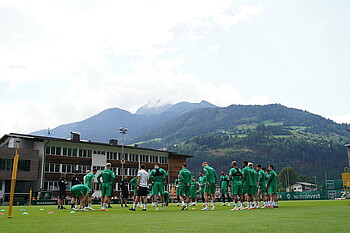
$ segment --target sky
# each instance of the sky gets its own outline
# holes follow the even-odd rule
[[[306,110],[341,123],[350,122],[350,26],[350,1],[346,0],[207,0],[188,0],[166,1],[162,0],[106,1],[84,0],[26,0],[1,0],[0,8],[0,136],[10,132],[27,133],[46,128],[54,128],[60,125],[83,120],[108,108],[118,107],[133,112],[149,102],[176,103],[181,101],[198,102],[205,100],[222,107],[234,104],[263,104],[278,103],[290,107]]]

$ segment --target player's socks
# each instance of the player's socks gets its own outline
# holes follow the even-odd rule
[[[249,202],[248,205],[249,208],[252,208],[252,202]]]
[[[143,209],[146,210],[147,204],[145,202],[144,205]]]
[[[133,208],[131,209],[135,209],[137,204],[134,202],[133,203]]]
[[[162,203],[161,206],[162,210],[164,210],[165,203]]]
[[[186,205],[185,204],[184,200],[183,202],[182,200],[182,206]]]

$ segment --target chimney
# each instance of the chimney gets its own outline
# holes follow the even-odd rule
[[[78,132],[71,132],[71,141],[79,142],[80,140],[80,133]]]
[[[110,139],[109,142],[109,144],[113,146],[117,146],[118,144],[118,140],[114,139]]]

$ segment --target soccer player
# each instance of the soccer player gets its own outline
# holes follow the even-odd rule
[[[136,205],[140,199],[141,200],[145,203],[144,204],[143,209],[140,211],[146,211],[147,203],[148,182],[148,173],[149,172],[145,171],[145,165],[143,164],[141,164],[140,169],[138,172],[137,176],[138,178],[138,189],[137,194],[138,192],[135,202],[133,203],[133,207],[128,210],[135,211],[136,209]]]
[[[138,178],[137,176],[136,176],[132,179],[131,179],[130,183],[133,188],[133,204],[135,203],[137,195]]]
[[[191,181],[190,192],[190,196],[191,202],[192,200],[191,206],[196,206],[197,204],[197,182],[195,177],[193,176]]]
[[[129,196],[129,190],[128,192],[129,183],[127,179],[129,177],[125,176],[124,176],[122,181],[120,182],[121,192],[121,206],[122,208],[124,203],[126,208],[127,206],[128,208],[127,204],[127,200]]]
[[[93,169],[93,171],[88,173],[88,174],[84,176],[84,185],[85,185],[91,190],[89,194],[88,193],[87,204],[87,209],[92,210],[94,210],[91,205],[92,203],[92,196],[94,192],[94,181],[95,175],[97,171],[97,169]]]
[[[72,187],[76,185],[81,184],[81,183],[78,177],[77,177],[79,173],[79,171],[77,170],[75,170],[73,176],[71,178]],[[71,208],[74,208],[74,205],[77,204],[78,204],[74,197],[72,197],[71,202]]]
[[[266,203],[265,199],[266,185],[266,178],[265,173],[261,164],[258,164],[256,167],[256,169],[258,173],[258,201],[257,207],[259,208],[260,206],[260,202],[263,201],[264,201],[264,205],[260,208],[265,208]]]
[[[200,171],[199,174],[200,175],[198,181],[198,182],[200,189],[200,193],[202,200],[203,203],[202,206],[205,206],[205,197],[204,193],[205,189],[205,185],[207,182],[207,180],[204,172],[202,171]]]
[[[246,208],[243,209],[252,209],[252,196],[254,193],[253,187],[252,172],[248,165],[248,162],[244,160],[243,165],[242,173],[243,179],[243,189],[244,197],[248,204]]]
[[[170,202],[170,197],[168,192],[166,191],[164,191],[165,205],[166,206],[168,206]]]
[[[253,163],[249,163],[248,165],[251,170],[252,184],[252,188],[251,186],[252,191],[252,195],[254,206],[255,207],[251,206],[251,209],[258,208],[258,201],[257,197],[258,191],[258,176],[257,172],[254,168]]]
[[[225,206],[226,205],[225,200],[225,195],[227,195],[228,201],[228,206],[230,206],[230,196],[228,192],[229,181],[229,177],[224,170],[221,171],[220,184],[220,189],[222,196],[223,202],[221,206]]]
[[[189,201],[190,201],[189,197],[190,193],[190,188],[192,177],[191,173],[187,168],[187,164],[183,163],[185,164],[182,164],[182,169],[179,173],[180,177],[180,189],[179,193],[181,202],[182,202],[182,206],[181,210],[188,210]],[[185,197],[186,199],[186,205],[185,202]]]
[[[180,174],[178,174],[178,178],[175,180],[174,185],[175,183],[176,192],[177,202],[177,206],[181,205],[180,204],[180,185],[181,181],[180,178]]]
[[[235,207],[231,210],[237,210],[243,208],[243,203],[244,197],[243,199],[242,182],[242,176],[241,171],[237,166],[237,162],[235,161],[234,160],[231,164],[232,168],[230,169],[229,176],[230,180],[232,180],[231,192],[234,198],[234,205]],[[238,196],[240,199],[240,207],[238,207]]]
[[[266,203],[268,203],[264,206],[268,207],[271,207],[272,203],[271,204],[270,196],[268,194],[267,184],[270,178],[270,171],[267,169],[265,169],[266,185],[265,189],[266,187],[265,197],[266,195]]]
[[[269,165],[268,168],[270,175],[270,177],[267,183],[268,195],[270,196],[270,200],[272,203],[273,204],[269,207],[275,208],[278,208],[278,204],[277,189],[277,175],[275,171],[274,172],[274,167],[273,165]]]
[[[59,190],[58,207],[58,209],[67,209],[63,206],[66,196],[66,187],[68,183],[68,181],[66,179],[66,173],[62,173],[61,176],[62,177],[58,180]]]
[[[112,189],[112,184],[114,183],[115,177],[114,173],[111,170],[111,163],[107,163],[106,165],[106,169],[101,172],[97,177],[98,183],[102,184],[102,188],[101,190],[102,196],[101,207],[101,211],[109,211],[105,208],[107,207],[108,200],[111,195]],[[101,176],[103,180],[102,182],[101,180]]]
[[[217,175],[215,171],[212,167],[209,166],[207,162],[203,162],[202,165],[204,171],[206,175],[207,182],[206,184],[204,193],[205,197],[205,208],[201,210],[209,210],[209,195],[210,195],[212,203],[212,210],[215,210],[215,205],[216,199],[215,195],[216,191]]]
[[[164,210],[165,201],[164,194],[164,185],[165,185],[168,178],[168,176],[167,172],[163,169],[158,166],[160,165],[154,165],[154,169],[152,169],[149,175],[149,179],[153,181],[154,182],[152,186],[152,205],[156,205],[156,209],[154,210],[158,210],[158,203],[157,196],[160,195],[161,199],[162,206],[162,210]]]
[[[71,188],[72,198],[73,196],[76,200],[76,204],[79,200],[80,202],[80,211],[86,211],[88,210],[84,208],[87,200],[88,199],[88,195],[90,191],[89,187],[85,185],[79,184],[74,186]],[[78,203],[76,206],[72,208],[73,210],[78,211]]]

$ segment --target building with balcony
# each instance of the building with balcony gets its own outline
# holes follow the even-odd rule
[[[74,171],[79,170],[78,178],[83,182],[83,177],[88,171],[96,168],[99,172],[105,169],[106,163],[112,163],[112,170],[117,177],[115,186],[116,196],[120,190],[119,183],[123,175],[129,176],[129,180],[136,175],[140,165],[144,163],[147,170],[151,170],[156,163],[169,173],[169,183],[173,182],[177,177],[183,163],[192,156],[188,155],[183,155],[163,150],[158,150],[143,148],[136,146],[123,146],[118,144],[117,140],[111,140],[107,143],[102,143],[80,140],[80,134],[72,132],[70,138],[66,139],[13,133],[4,135],[0,140],[0,194],[9,192],[12,166],[12,161],[15,154],[15,147],[19,146],[19,166],[17,183],[15,192],[28,192],[31,187],[34,192],[43,191],[51,191],[58,192],[58,187],[57,183],[61,173],[66,173],[69,184],[67,189],[70,189],[71,185],[70,181]],[[96,182],[95,191],[95,197],[100,195],[100,187]]]

